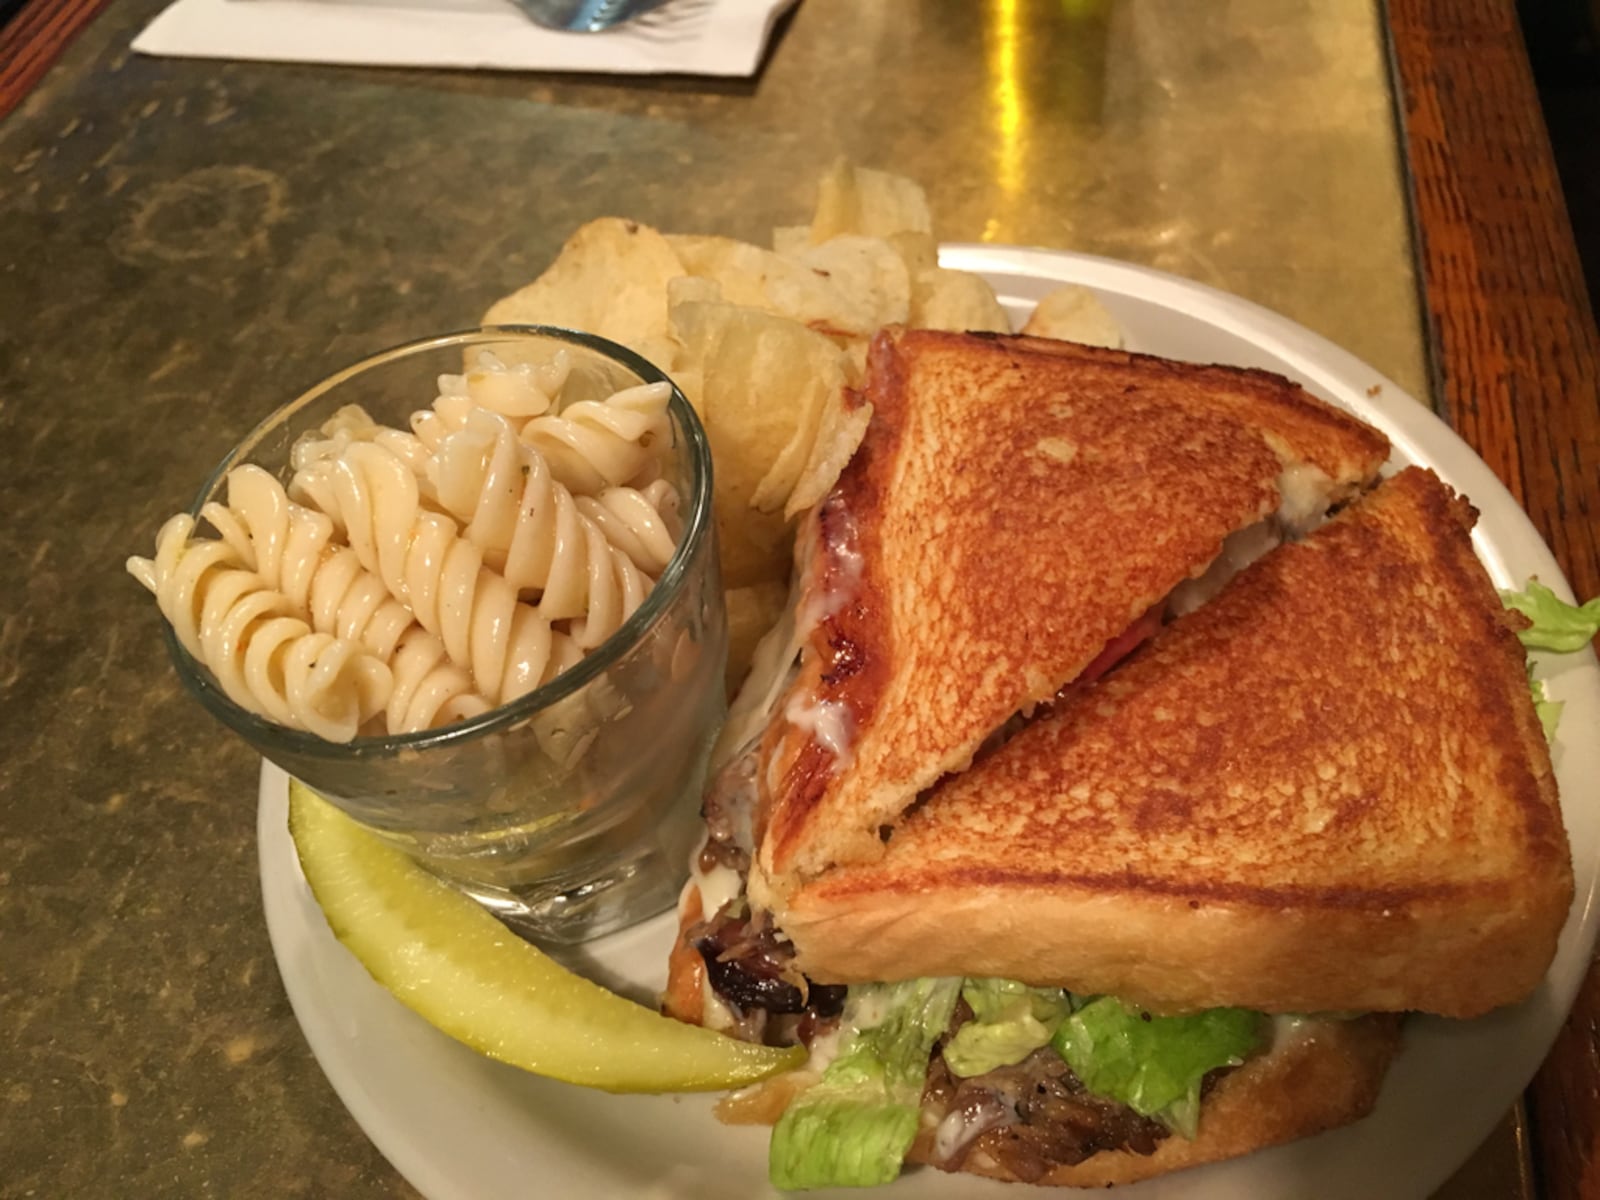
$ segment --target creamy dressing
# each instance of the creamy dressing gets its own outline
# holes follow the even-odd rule
[[[850,1027],[855,1030],[875,1028],[886,1020],[889,1014],[889,988],[866,988],[851,996],[849,1012],[851,1018]]]
[[[986,1105],[976,1111],[970,1111],[962,1107],[954,1108],[941,1119],[935,1131],[933,1143],[933,1161],[937,1163],[950,1163],[969,1143],[990,1129],[1013,1122],[1014,1116],[1003,1104]]]
[[[804,1069],[822,1074],[838,1055],[844,1033],[844,1027],[842,1023],[828,1033],[815,1037],[808,1047],[808,1058]]]
[[[707,1028],[721,1032],[725,1032],[734,1029],[738,1022],[737,1017],[730,1006],[723,1000],[710,983],[709,973],[701,972],[702,1024]]]
[[[697,862],[691,874],[691,883],[699,892],[703,917],[708,920],[729,902],[741,896],[745,889],[744,880],[738,871],[726,865],[718,865],[707,870],[701,868]]]

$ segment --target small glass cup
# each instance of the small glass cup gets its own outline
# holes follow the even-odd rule
[[[407,429],[409,414],[432,403],[439,375],[464,371],[466,357],[486,348],[507,362],[542,361],[564,346],[574,365],[562,398],[597,398],[640,383],[665,382],[673,387],[668,409],[673,437],[662,471],[679,491],[683,531],[676,552],[643,603],[612,636],[548,684],[476,718],[422,732],[333,743],[271,722],[235,704],[167,628],[167,645],[182,680],[210,712],[264,755],[356,819],[535,939],[572,944],[622,928],[670,907],[687,875],[707,757],[725,708],[723,681],[727,638],[713,520],[710,451],[703,429],[683,395],[661,371],[625,348],[595,336],[549,327],[508,325],[439,336],[378,353],[331,376],[265,420],[230,453],[206,482],[190,511],[197,519],[205,503],[224,498],[228,471],[250,461],[288,481],[290,448],[346,404],[359,403],[380,423]]]

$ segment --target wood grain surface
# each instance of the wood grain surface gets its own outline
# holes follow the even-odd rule
[[[0,118],[4,118],[39,81],[79,31],[104,7],[108,0],[29,0],[0,30]]]
[[[1420,258],[1441,414],[1484,458],[1528,511],[1581,598],[1600,591],[1600,341],[1512,0],[1461,0],[1445,5],[1421,0],[1390,0],[1388,13],[1413,185]],[[1600,1196],[1600,972],[1591,972],[1559,1040],[1528,1094],[1534,1165],[1545,1200]]]

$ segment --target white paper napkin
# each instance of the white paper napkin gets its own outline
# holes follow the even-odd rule
[[[553,32],[537,26],[508,0],[176,0],[133,41],[133,49],[149,55],[349,64],[644,74],[678,73],[744,77],[755,73],[776,20],[796,0],[675,0],[627,25],[600,33]]]

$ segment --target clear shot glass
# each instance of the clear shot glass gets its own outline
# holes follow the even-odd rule
[[[168,650],[185,685],[213,715],[269,759],[437,875],[479,900],[514,928],[538,940],[572,944],[615,931],[669,908],[688,872],[708,751],[725,710],[723,679],[727,637],[713,520],[710,452],[703,428],[674,384],[664,474],[678,490],[683,530],[676,552],[643,603],[611,637],[551,682],[479,717],[423,732],[333,743],[271,722],[236,705],[166,628]],[[291,446],[347,404],[358,403],[381,423],[401,428],[436,396],[438,375],[459,373],[483,349],[509,363],[547,360],[564,347],[574,364],[562,398],[598,398],[641,383],[671,382],[661,371],[625,348],[595,336],[550,327],[506,326],[442,335],[381,352],[332,375],[261,423],[218,466],[189,511],[197,518],[206,502],[224,499],[228,472],[249,461],[288,481]]]

